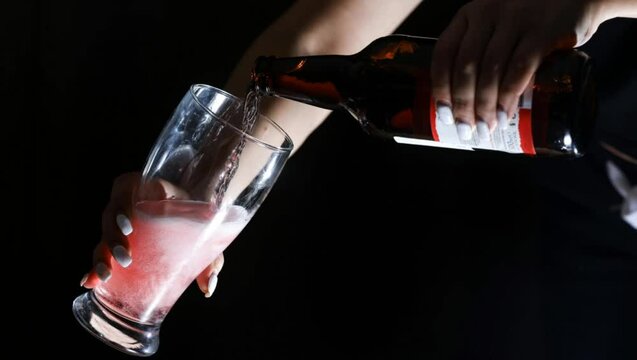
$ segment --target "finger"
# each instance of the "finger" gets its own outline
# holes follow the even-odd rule
[[[141,177],[141,173],[135,172],[121,175],[114,180],[113,186],[111,192],[111,198],[102,215],[102,239],[108,244],[109,248],[113,250],[113,254],[118,262],[123,266],[127,261],[130,265],[130,256],[127,236],[133,231],[132,225],[130,219],[131,217],[130,210],[133,200],[134,194],[138,188]]]
[[[95,274],[93,270],[90,271],[84,275],[80,281],[80,286],[83,287],[90,289],[94,287],[99,281],[96,274]]]
[[[128,206],[132,201],[133,197],[139,186],[141,179],[141,174],[138,172],[132,172],[130,173],[122,174],[115,179],[111,190],[111,195],[110,202],[116,204],[123,206]]]
[[[431,65],[432,96],[436,102],[437,117],[444,123],[449,125],[454,123],[451,107],[452,102],[451,93],[451,70],[459,48],[462,38],[466,32],[467,24],[467,20],[463,10],[460,10],[456,15],[450,24],[441,35],[434,48]]]
[[[113,257],[119,265],[125,268],[129,266],[132,262],[132,254],[129,243],[128,237],[134,230],[128,215],[131,209],[117,209],[113,206],[108,206],[103,214],[102,223],[102,237],[101,242],[106,243],[111,252]]]
[[[218,275],[222,268],[224,263],[224,257],[222,253],[205,269],[199,274],[196,280],[198,285],[201,290],[205,295],[205,297],[209,298],[215,290],[218,280]]]
[[[529,84],[545,53],[545,49],[540,42],[530,37],[527,37],[518,43],[509,61],[499,89],[498,98],[498,104],[506,111],[508,119],[512,118],[513,113],[517,110],[519,99]]]
[[[500,119],[503,127],[508,123],[508,118],[505,111],[500,110],[498,115],[498,93],[500,83],[506,69],[506,63],[510,56],[517,42],[517,36],[512,27],[505,24],[495,30],[493,35],[489,42],[483,55],[480,67],[480,73],[476,88],[475,111],[476,115],[486,121],[492,132],[498,125]]]
[[[134,230],[130,219],[130,201],[127,203],[118,203],[111,201],[105,209],[102,215],[102,236],[101,241],[107,245],[116,261],[123,267],[128,267],[132,262],[132,255],[129,244],[128,237]]]
[[[84,275],[80,282],[80,286],[89,289],[91,289],[97,286],[101,281],[94,270],[92,268],[92,270]]]
[[[488,23],[482,22],[478,23],[470,21],[465,36],[462,41],[456,58],[454,62],[451,91],[453,113],[455,120],[459,138],[463,140],[468,140],[472,138],[473,129],[476,125],[474,100],[476,95],[476,86],[478,75],[477,71],[483,54],[491,36],[492,30]],[[478,130],[480,137],[486,139],[490,138],[489,130],[486,122],[482,119]]]
[[[94,250],[93,255],[93,261],[94,265],[93,269],[82,278],[81,285],[88,289],[93,288],[101,282],[109,281],[111,274],[111,253],[106,243],[100,242]]]
[[[102,241],[108,245],[115,260],[124,268],[128,267],[132,262],[132,255],[129,244],[128,237],[133,231],[131,220],[131,206],[136,193],[140,185],[141,177],[140,173],[131,173],[120,176],[115,180],[111,194],[111,200],[103,213],[102,224]],[[187,199],[187,193],[166,181],[162,180],[154,180],[144,184],[144,193],[146,197],[157,200],[172,199]]]

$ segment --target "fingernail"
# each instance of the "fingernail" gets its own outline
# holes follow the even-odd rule
[[[213,273],[210,278],[208,283],[208,287],[207,291],[205,295],[206,298],[210,298],[215,290],[218,282],[218,277],[216,273]]]
[[[87,280],[89,276],[89,273],[86,273],[82,278],[80,282],[80,286],[83,287]]]
[[[458,122],[456,125],[457,129],[457,133],[460,139],[463,140],[470,140],[472,137],[472,128],[469,124],[462,122]]]
[[[509,123],[508,117],[505,111],[501,110],[496,111],[496,115],[498,123],[498,127],[502,129],[506,129],[508,127]]]
[[[480,120],[476,122],[476,127],[478,135],[481,140],[489,140],[490,138],[490,132],[488,124],[484,121]]]
[[[436,106],[437,115],[441,122],[447,125],[450,125],[454,123],[453,115],[450,107],[447,105],[443,103],[437,103]]]
[[[111,273],[107,266],[103,263],[101,262],[96,265],[95,270],[99,279],[104,282],[108,281],[111,277]]]
[[[133,231],[132,225],[128,217],[122,214],[118,214],[116,217],[116,222],[122,233],[127,236],[128,235],[132,233]]]
[[[113,248],[112,253],[112,254],[115,259],[121,266],[125,268],[129,266],[132,262],[132,259],[128,252],[123,246],[119,245],[118,245]]]

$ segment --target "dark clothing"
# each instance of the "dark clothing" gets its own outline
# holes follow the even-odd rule
[[[631,19],[614,19],[601,25],[598,31],[589,42],[581,48],[595,60],[595,76],[597,80],[599,99],[599,116],[597,134],[598,139],[614,145],[619,149],[637,159],[637,53],[632,49],[630,39],[637,39],[637,20]]]
[[[287,165],[265,202],[242,233],[224,253],[226,261],[214,297],[206,300],[195,285],[181,297],[162,326],[162,343],[155,358],[268,359],[574,359],[637,360],[637,233],[619,218],[617,205],[622,201],[608,181],[603,163],[611,156],[594,141],[588,156],[574,161],[539,159],[481,152],[468,152],[383,143],[364,134],[350,115],[335,114],[313,134]],[[242,2],[177,2],[132,1],[125,4],[84,2],[79,5],[66,2],[38,5],[37,44],[45,84],[41,88],[43,129],[38,145],[60,154],[91,153],[94,161],[84,163],[71,156],[63,161],[40,161],[37,171],[47,176],[40,186],[38,226],[57,236],[66,236],[67,241],[49,241],[42,252],[53,263],[35,267],[41,279],[43,269],[53,269],[67,295],[48,294],[48,309],[38,316],[54,315],[54,320],[32,322],[39,341],[53,341],[52,352],[120,355],[83,331],[69,312],[72,299],[83,291],[75,283],[91,265],[90,254],[100,235],[100,214],[108,198],[112,179],[122,172],[139,170],[161,126],[189,85],[202,82],[221,87],[245,46],[291,2],[255,2],[251,11]],[[616,19],[603,24],[585,49],[595,60],[600,98],[597,137],[636,157],[637,107],[635,40],[637,36],[637,21]],[[437,37],[464,0],[425,1],[397,32]],[[613,157],[635,183],[635,166]],[[246,31],[229,34],[225,16]],[[100,195],[78,190],[77,181],[83,181]],[[87,136],[73,137],[77,129],[87,129]],[[82,207],[69,216],[68,203]],[[59,264],[74,264],[69,271]]]

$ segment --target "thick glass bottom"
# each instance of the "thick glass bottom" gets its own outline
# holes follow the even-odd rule
[[[105,343],[118,350],[131,355],[146,357],[152,355],[157,351],[159,344],[159,325],[153,325],[141,324],[125,318],[111,311],[100,303],[95,297],[93,291],[89,291],[77,297],[73,303],[73,312],[75,317],[82,326],[91,334]]]

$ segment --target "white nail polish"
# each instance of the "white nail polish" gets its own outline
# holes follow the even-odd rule
[[[218,277],[216,273],[213,273],[210,278],[208,283],[208,287],[207,291],[205,295],[206,298],[210,298],[215,290],[218,282]]]
[[[460,139],[466,141],[471,139],[472,137],[472,127],[468,124],[461,122],[460,122],[456,124],[457,129],[457,133]]]
[[[438,117],[443,124],[450,125],[454,123],[454,120],[452,112],[450,107],[445,105],[439,105],[436,110],[437,112]]]
[[[477,132],[481,140],[485,140],[486,141],[490,140],[490,134],[489,127],[487,123],[483,121],[477,121],[476,126]]]
[[[132,233],[133,231],[132,225],[128,217],[122,214],[118,214],[116,217],[116,222],[122,233],[127,236],[128,235]]]
[[[88,279],[89,273],[86,273],[82,278],[80,282],[80,285],[82,288]]]
[[[509,120],[507,115],[505,111],[500,110],[496,112],[497,122],[498,120],[498,126],[499,128],[504,130],[505,129],[509,126]]]
[[[111,277],[111,273],[107,266],[103,263],[101,262],[96,265],[95,270],[97,274],[99,279],[104,282],[108,281]]]
[[[115,259],[121,266],[125,268],[129,266],[132,262],[132,258],[130,256],[128,252],[123,246],[119,245],[116,245],[112,250],[112,254]]]

